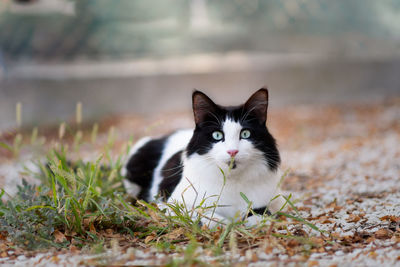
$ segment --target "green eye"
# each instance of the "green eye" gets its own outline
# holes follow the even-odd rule
[[[213,139],[217,140],[218,141],[222,140],[223,138],[223,133],[220,131],[214,131],[212,134]]]
[[[251,134],[249,130],[245,129],[246,130],[242,130],[240,134],[240,137],[243,139],[247,139],[249,138]]]

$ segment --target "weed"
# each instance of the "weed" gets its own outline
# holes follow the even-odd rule
[[[135,239],[133,246],[155,247],[162,251],[175,252],[182,252],[180,259],[171,260],[168,266],[195,265],[207,265],[199,259],[199,250],[207,250],[213,255],[222,255],[227,251],[238,254],[240,250],[261,246],[266,242],[283,242],[294,239],[304,246],[312,246],[307,236],[298,237],[289,233],[283,234],[277,230],[290,224],[302,224],[323,234],[321,230],[300,216],[290,197],[285,197],[286,203],[294,212],[283,212],[282,210],[271,216],[264,215],[264,222],[253,228],[246,227],[243,220],[234,220],[212,230],[199,224],[203,211],[210,209],[214,215],[219,197],[211,207],[206,207],[204,198],[198,206],[188,207],[181,203],[166,203],[163,207],[137,200],[136,205],[131,204],[122,186],[122,177],[120,173],[123,160],[133,142],[132,137],[117,158],[113,157],[111,152],[115,143],[116,131],[113,127],[109,130],[107,140],[102,153],[93,161],[85,162],[79,158],[72,163],[67,159],[67,155],[74,152],[79,155],[80,146],[85,143],[84,130],[77,129],[72,142],[72,152],[68,150],[69,145],[63,144],[65,132],[70,128],[63,122],[59,128],[58,143],[53,145],[47,155],[45,164],[38,163],[41,171],[34,175],[41,180],[41,186],[33,186],[24,181],[18,188],[16,195],[6,202],[0,202],[0,228],[8,233],[8,237],[18,245],[30,249],[51,247],[62,248],[72,245],[81,248],[91,246],[91,251],[98,253],[104,251],[108,241],[104,232],[115,233]],[[2,142],[0,145],[18,154],[22,143],[22,136],[17,134],[13,146]],[[99,128],[96,123],[88,135],[92,145],[96,142]],[[39,145],[38,128],[32,130],[31,145]],[[242,192],[240,196],[248,205],[249,214],[253,212],[251,201]],[[80,123],[82,108],[77,105],[77,123]],[[224,179],[224,186],[226,179],[224,173],[221,169]],[[2,189],[0,198],[6,193]]]

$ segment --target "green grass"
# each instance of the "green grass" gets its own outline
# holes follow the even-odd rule
[[[168,208],[174,212],[168,215],[165,208],[161,210],[155,204],[138,201],[133,206],[122,185],[120,172],[124,157],[132,143],[131,139],[120,152],[113,154],[116,132],[114,128],[109,131],[107,141],[95,161],[84,162],[79,156],[83,145],[93,145],[97,138],[99,128],[97,124],[88,132],[77,130],[69,142],[63,140],[66,126],[62,124],[58,142],[50,142],[45,163],[37,163],[41,171],[32,175],[40,179],[41,183],[38,187],[24,181],[15,195],[6,201],[0,201],[0,232],[8,232],[8,237],[16,246],[33,250],[52,247],[59,248],[67,248],[73,245],[79,248],[88,248],[92,251],[101,251],[109,245],[110,241],[105,232],[110,231],[118,234],[131,242],[132,246],[143,247],[154,247],[165,252],[178,252],[182,255],[181,259],[170,261],[169,266],[203,264],[198,258],[196,248],[200,247],[214,255],[219,255],[225,251],[236,252],[240,249],[259,247],[266,242],[287,242],[293,238],[299,241],[299,254],[313,246],[309,236],[298,237],[290,233],[282,234],[276,230],[285,229],[291,224],[301,224],[323,234],[316,226],[301,217],[290,197],[286,198],[286,203],[293,211],[287,213],[282,210],[270,217],[265,215],[264,223],[252,228],[246,227],[242,220],[233,221],[226,225],[215,229],[199,226],[200,217],[193,219],[193,211],[178,203],[167,203]],[[24,146],[33,147],[40,138],[36,128],[32,133],[30,144],[23,144],[24,138],[16,136],[13,143],[0,143],[2,147],[11,151],[16,160]],[[78,155],[72,164],[68,160],[69,154]],[[239,197],[248,202],[250,211],[251,203],[243,193]],[[215,206],[211,207],[203,207],[201,203],[195,210],[210,208],[215,210]],[[72,150],[67,149],[72,142]],[[0,196],[7,194],[2,190]]]

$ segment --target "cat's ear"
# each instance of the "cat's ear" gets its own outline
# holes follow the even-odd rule
[[[194,116],[195,121],[196,125],[205,121],[206,117],[216,112],[217,110],[217,105],[205,94],[197,90],[193,92],[192,97],[192,104]]]
[[[265,88],[261,88],[250,97],[244,105],[244,108],[247,114],[253,114],[258,120],[261,124],[265,124],[265,123],[267,119],[268,99],[268,90]]]

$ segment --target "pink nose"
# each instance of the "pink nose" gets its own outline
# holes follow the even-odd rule
[[[239,151],[237,150],[228,150],[227,152],[231,157],[235,157],[236,155]]]

